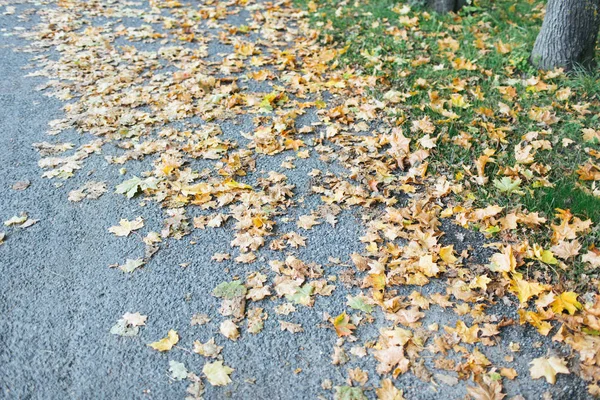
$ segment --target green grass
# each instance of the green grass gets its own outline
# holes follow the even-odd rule
[[[406,3],[388,0],[339,1],[333,0],[296,0],[299,7],[311,8],[310,17],[313,26],[320,30],[322,43],[345,50],[338,60],[342,66],[351,66],[362,73],[378,77],[380,85],[373,94],[380,98],[389,89],[411,94],[408,99],[397,106],[390,116],[400,122],[406,135],[411,136],[410,122],[428,115],[437,126],[438,145],[429,159],[432,172],[458,177],[474,164],[486,148],[495,150],[494,162],[488,164],[485,171],[490,183],[482,186],[471,183],[468,176],[462,178],[468,190],[464,193],[477,207],[493,204],[539,212],[552,220],[556,208],[569,209],[577,216],[600,224],[600,199],[592,194],[592,181],[580,181],[577,169],[589,159],[586,149],[600,150],[599,144],[582,141],[582,128],[598,128],[600,111],[600,73],[578,70],[554,77],[541,75],[529,62],[530,53],[542,23],[544,2],[540,0],[519,0],[475,1],[458,14],[440,15],[417,6],[401,9]],[[460,118],[451,122],[429,107],[431,92],[446,100],[455,93],[461,94],[470,105],[465,108],[451,108]],[[534,163],[517,164],[514,148],[531,131],[539,132],[537,140],[544,140],[552,148],[533,150]],[[522,180],[520,194],[502,192],[492,182],[504,176],[506,166],[515,169]],[[559,121],[549,126],[542,126],[528,114],[537,108],[551,108]],[[477,70],[455,70],[450,65],[457,56],[477,64]],[[553,90],[535,91],[525,80],[538,76]],[[472,136],[471,148],[465,149],[453,141],[463,133]],[[571,90],[571,96],[565,100],[556,99],[556,90]],[[509,116],[497,114],[500,102],[515,113]],[[595,230],[583,240],[587,244],[600,238],[599,231]],[[443,49],[445,39],[459,45],[458,50]],[[514,87],[514,97],[501,93],[499,87]],[[589,113],[575,112],[573,105],[587,105]],[[496,130],[505,130],[501,139],[487,128],[490,124]],[[496,49],[508,44],[512,48],[504,54]],[[429,63],[415,64],[420,58],[429,58]],[[471,91],[475,88],[484,95],[482,99]],[[548,236],[537,238],[545,245],[548,241]],[[413,18],[418,18],[417,24],[410,25]],[[426,88],[418,85],[425,80]],[[492,114],[484,115],[487,108]]]

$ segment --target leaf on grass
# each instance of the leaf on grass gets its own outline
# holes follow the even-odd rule
[[[227,385],[232,382],[229,376],[235,370],[227,366],[223,365],[223,361],[217,361],[213,363],[209,363],[205,364],[202,371],[211,385],[216,386],[223,386]]]
[[[167,337],[163,338],[158,341],[148,344],[152,348],[161,352],[163,352],[171,350],[173,346],[177,344],[179,340],[179,334],[174,330],[169,330]]]
[[[519,177],[514,180],[511,178],[506,176],[499,180],[495,179],[493,182],[495,187],[501,192],[510,194],[515,193],[523,195],[525,193],[519,190],[518,190],[522,181]]]

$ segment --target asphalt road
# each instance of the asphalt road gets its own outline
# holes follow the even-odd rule
[[[107,231],[122,218],[144,217],[145,225],[139,235],[161,230],[163,213],[155,202],[142,206],[139,201],[114,193],[114,186],[123,180],[118,166],[106,164],[102,154],[91,156],[74,178],[64,181],[44,179],[37,164],[39,157],[32,143],[59,140],[46,134],[49,121],[63,117],[63,103],[34,89],[46,79],[26,76],[31,55],[13,50],[27,43],[15,35],[17,26],[30,30],[37,19],[19,20],[22,10],[55,5],[15,4],[16,14],[1,15],[5,7],[0,6],[0,221],[23,212],[40,221],[26,229],[2,227],[8,236],[0,249],[0,397],[8,399],[134,399],[183,399],[187,383],[169,379],[169,360],[183,362],[188,370],[200,374],[205,359],[189,351],[194,340],[206,341],[213,336],[223,348],[224,363],[234,368],[233,383],[221,388],[206,385],[205,399],[287,399],[332,398],[332,392],[321,388],[323,379],[331,379],[334,385],[345,384],[347,369],[358,366],[369,372],[369,387],[379,386],[373,357],[353,357],[343,366],[331,366],[331,354],[338,337],[321,322],[324,311],[334,316],[345,310],[347,290],[340,284],[331,297],[319,297],[313,308],[299,307],[297,312],[283,318],[270,311],[282,300],[271,300],[260,303],[270,314],[263,332],[255,336],[242,331],[242,337],[234,343],[219,335],[219,300],[209,294],[219,283],[258,269],[268,271],[267,260],[284,258],[284,254],[262,250],[257,264],[216,263],[210,259],[215,252],[229,252],[232,233],[227,227],[194,232],[180,241],[169,239],[145,267],[129,275],[107,266],[143,256],[144,246],[136,232],[129,238],[118,238]],[[528,362],[545,354],[552,344],[529,327],[511,326],[502,331],[502,345],[486,349],[487,358],[502,366],[509,342],[521,343],[521,350],[512,365],[520,375],[515,381],[504,381],[508,393],[535,400],[548,390],[557,399],[585,398],[585,387],[576,376],[559,376],[557,386],[529,379]],[[325,265],[326,275],[338,273],[341,268],[327,265],[330,256],[348,262],[350,253],[361,251],[362,221],[356,211],[344,210],[335,229],[325,223],[312,229],[306,247],[294,252],[299,258]],[[436,386],[405,373],[394,382],[409,399],[452,399],[465,397],[465,384]],[[299,195],[307,200],[288,215],[291,220],[319,204],[318,197],[309,194],[309,172],[314,168],[334,171],[336,167],[311,158],[300,163],[296,169],[285,171]],[[108,331],[125,312],[140,312],[149,318],[137,337],[118,337]],[[91,179],[108,181],[110,190],[96,201],[68,202],[67,193]],[[165,336],[169,328],[179,331],[180,347],[162,355],[145,345]],[[457,316],[434,307],[428,313],[424,324],[436,322],[454,325]],[[240,116],[239,125],[223,124],[225,134],[244,143],[239,132],[248,131],[252,122]],[[258,171],[279,170],[285,155],[258,159]],[[305,333],[293,334],[279,330],[279,318],[303,325]],[[357,336],[361,340],[377,338],[377,331],[384,321],[362,327]],[[86,135],[67,130],[58,139],[81,145],[90,140]],[[447,239],[461,245],[481,246],[481,239],[469,233],[464,243],[453,239],[457,228],[451,228]],[[189,325],[194,313],[208,313],[213,320],[202,326]],[[127,163],[130,173],[151,168],[151,159]],[[22,192],[10,189],[16,181],[30,180],[31,186]],[[498,306],[499,312],[516,317],[509,307]],[[212,56],[224,49],[216,45],[209,47]],[[441,290],[442,284],[432,284],[427,291]],[[541,341],[541,348],[532,344]]]

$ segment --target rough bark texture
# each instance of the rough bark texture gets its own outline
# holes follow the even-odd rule
[[[537,38],[532,52],[531,61],[537,67],[543,69],[552,69],[558,67],[563,67],[568,70],[577,65],[581,65],[587,68],[594,67],[594,50],[600,24],[600,0],[548,0],[546,13],[541,30]]]
[[[427,4],[430,8],[439,13],[456,12],[465,4],[466,0],[427,0]]]

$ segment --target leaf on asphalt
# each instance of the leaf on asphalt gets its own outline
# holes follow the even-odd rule
[[[501,392],[503,389],[500,381],[492,381],[488,384],[484,383],[478,383],[476,387],[467,386],[467,392],[472,399],[477,400],[501,400],[507,395]]]
[[[219,329],[221,334],[227,338],[233,341],[236,341],[239,337],[240,335],[238,327],[232,320],[225,320],[220,324]]]
[[[169,370],[171,378],[175,380],[182,380],[187,378],[188,376],[188,372],[184,364],[173,360],[169,360]]]
[[[78,189],[69,192],[68,199],[69,201],[76,202],[82,201],[84,199],[90,199],[94,200],[99,198],[106,192],[107,188],[106,182],[89,181],[82,186]]]
[[[297,288],[293,294],[287,294],[286,297],[289,300],[297,304],[308,306],[312,305],[313,300],[312,300],[311,296],[314,290],[314,288],[311,283],[307,283],[302,286]]]
[[[199,313],[197,313],[192,316],[190,324],[193,326],[197,325],[198,327],[207,323],[211,320],[207,314]]]
[[[30,186],[31,182],[29,180],[26,180],[22,181],[18,181],[13,184],[11,188],[16,191],[21,191],[25,190]]]
[[[128,337],[135,336],[139,333],[139,327],[130,325],[125,319],[119,319],[115,325],[110,329],[110,333],[116,335]]]
[[[396,388],[391,380],[386,378],[387,379],[382,379],[380,383],[381,387],[375,390],[378,400],[405,400],[403,395],[403,391]]]
[[[171,350],[173,346],[177,344],[179,340],[179,334],[174,330],[169,330],[167,335],[168,336],[158,341],[148,344],[152,348],[161,352],[163,352]]]
[[[237,297],[244,296],[247,290],[245,286],[243,285],[241,281],[234,281],[230,282],[223,282],[216,287],[213,291],[213,296],[226,299],[233,299]]]
[[[129,324],[133,326],[144,326],[146,322],[147,318],[147,316],[146,315],[142,315],[138,312],[134,313],[130,313],[128,312],[124,314],[122,318]]]
[[[358,387],[344,386],[339,386],[335,387],[336,392],[334,396],[334,400],[368,400],[363,391],[362,388]]]
[[[116,193],[125,194],[129,198],[133,197],[140,191],[151,189],[157,189],[158,180],[154,177],[150,177],[143,180],[136,176],[116,186]]]
[[[281,320],[279,320],[280,325],[280,329],[283,331],[287,331],[292,333],[296,333],[303,332],[304,330],[301,324],[299,324],[288,322]]]
[[[14,216],[4,222],[5,227],[6,226],[21,225],[25,223],[28,219],[28,215],[26,213],[22,213],[18,216]]]
[[[137,217],[134,221],[130,221],[126,219],[122,219],[119,221],[119,225],[110,227],[108,230],[117,236],[128,236],[131,232],[139,229],[143,227],[144,223],[142,217]]]
[[[333,322],[336,332],[339,337],[347,336],[351,335],[356,328],[356,326],[350,323],[350,317],[344,312],[334,318]]]
[[[547,358],[543,357],[537,358],[530,362],[530,371],[532,379],[538,379],[544,377],[549,384],[556,384],[556,374],[569,374],[570,372],[567,366],[567,362],[555,356]]]
[[[145,261],[142,259],[127,259],[125,263],[126,264],[120,265],[118,266],[120,270],[126,273],[131,273],[145,264]]]
[[[351,308],[362,311],[368,314],[369,314],[373,311],[373,307],[372,305],[367,303],[368,298],[367,298],[363,296],[357,296],[353,297],[349,295],[347,297],[348,301],[347,303]]]
[[[235,370],[223,364],[223,361],[216,361],[214,362],[205,364],[202,371],[211,385],[216,386],[223,386],[227,385],[232,382],[229,376]]]
[[[193,346],[193,351],[196,353],[201,355],[205,357],[216,358],[220,353],[223,348],[222,346],[218,346],[215,341],[214,337],[204,343],[199,342],[201,341],[194,341]]]

